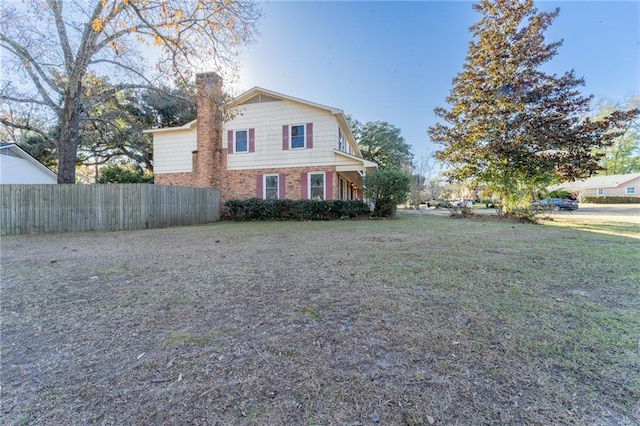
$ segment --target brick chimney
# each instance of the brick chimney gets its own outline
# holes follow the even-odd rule
[[[223,116],[220,104],[222,100],[222,79],[216,72],[196,74],[197,139],[197,150],[193,154],[194,173],[196,186],[203,187],[219,188],[224,200],[227,190],[227,151],[222,147],[223,124]]]

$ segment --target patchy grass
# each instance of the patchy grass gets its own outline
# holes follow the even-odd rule
[[[635,238],[586,231],[568,227],[404,215],[395,220],[288,223],[221,223],[205,226],[129,232],[2,237],[2,420],[9,424],[376,424],[640,424],[640,242]]]
[[[608,222],[597,220],[590,220],[573,217],[554,217],[542,222],[548,225],[552,225],[569,227],[573,229],[612,235],[624,236],[634,238],[640,239],[640,223],[612,222]]]

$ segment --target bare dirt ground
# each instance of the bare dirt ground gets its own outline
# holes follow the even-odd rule
[[[640,418],[640,358],[635,325],[639,325],[638,268],[631,260],[638,251],[636,240],[587,234],[578,238],[567,230],[520,224],[477,223],[440,217],[408,216],[397,220],[315,223],[228,223],[147,231],[3,237],[1,249],[2,281],[2,386],[1,423],[14,425],[157,424],[350,424],[463,425],[474,424],[638,424]]]

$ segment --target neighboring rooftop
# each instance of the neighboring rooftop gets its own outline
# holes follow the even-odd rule
[[[617,187],[625,183],[640,177],[640,173],[633,173],[631,174],[627,174],[603,176],[595,176],[584,180],[580,180],[572,182],[565,182],[554,186],[554,188],[588,189]]]

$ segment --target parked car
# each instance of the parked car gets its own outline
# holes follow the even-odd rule
[[[473,200],[469,199],[457,199],[452,201],[448,201],[446,207],[449,208],[461,208],[465,207],[469,208],[473,207]]]
[[[536,201],[531,204],[533,208],[541,209],[566,210],[573,210],[578,209],[578,202],[575,200],[567,198],[549,198]]]
[[[449,202],[449,201],[443,199],[435,198],[437,199],[432,199],[428,201],[427,202],[427,206],[430,207],[437,207],[435,208],[442,207],[446,207]]]

